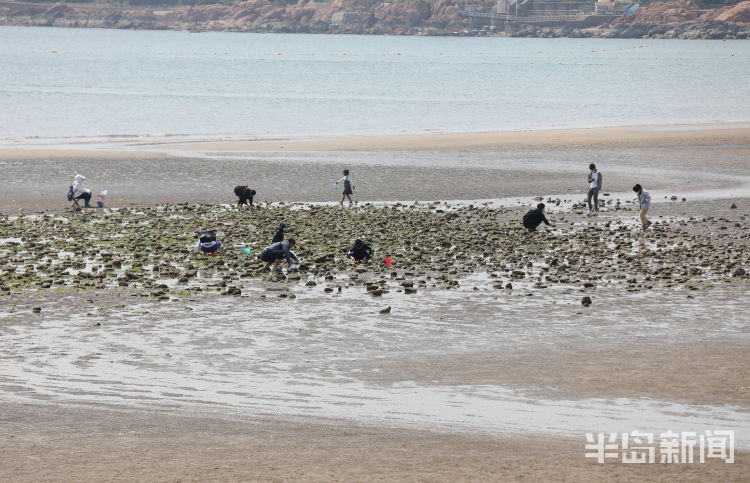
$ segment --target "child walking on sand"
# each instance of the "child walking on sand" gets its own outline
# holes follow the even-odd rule
[[[343,205],[344,199],[348,198],[350,206],[354,204],[351,196],[353,194],[354,184],[349,175],[349,170],[344,168],[343,173],[343,177],[336,181],[336,187],[343,181],[344,188],[340,202],[339,202],[342,207]]]

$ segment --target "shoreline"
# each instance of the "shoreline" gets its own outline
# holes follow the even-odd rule
[[[210,157],[268,152],[393,151],[506,151],[529,149],[560,149],[610,147],[666,147],[735,144],[750,145],[750,123],[734,122],[625,126],[598,128],[553,129],[548,130],[413,134],[278,137],[243,140],[211,140],[174,139],[161,142],[119,141],[93,143],[93,147],[80,147],[74,144],[0,146],[0,160],[52,158],[57,159],[85,158],[110,159],[159,159],[165,157]]]

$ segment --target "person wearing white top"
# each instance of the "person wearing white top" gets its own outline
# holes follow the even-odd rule
[[[653,223],[647,219],[646,215],[650,207],[651,202],[651,198],[649,193],[644,190],[640,184],[636,184],[633,188],[633,191],[637,194],[637,198],[639,205],[640,214],[640,218],[642,223],[643,229],[645,230]]]
[[[348,198],[350,205],[353,205],[353,201],[351,197],[353,193],[353,189],[355,188],[354,184],[349,175],[349,170],[345,169],[343,172],[343,177],[336,181],[336,186],[343,182],[344,188],[340,202],[343,207],[344,198]]]
[[[89,203],[91,198],[91,193],[90,189],[86,188],[82,183],[86,178],[80,174],[76,174],[72,185],[73,195],[76,199],[84,199],[85,207],[89,207]]]
[[[598,211],[598,193],[601,187],[601,175],[593,163],[589,165],[590,173],[588,178],[589,186],[587,200],[589,215],[597,215]],[[592,205],[591,201],[593,197],[594,201],[594,208],[592,211]]]

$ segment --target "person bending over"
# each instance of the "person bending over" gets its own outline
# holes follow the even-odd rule
[[[295,254],[290,251],[297,245],[293,238],[290,239],[274,243],[265,248],[260,255],[260,259],[266,263],[265,269],[272,268],[270,269],[275,270],[282,259],[286,259],[288,265],[290,269],[295,268],[292,263],[292,259],[299,264],[299,261]]]
[[[221,248],[222,244],[220,241],[216,240],[216,236],[214,231],[210,230],[205,230],[200,233],[199,241],[197,247],[203,256],[210,254],[210,256],[214,256],[219,249]]]
[[[362,261],[368,262],[372,252],[372,249],[360,239],[356,239],[354,243],[351,247],[348,253],[349,258],[355,263]]]
[[[539,203],[536,209],[533,209],[526,213],[523,218],[523,225],[531,232],[536,231],[536,228],[543,222],[547,225],[551,226],[554,228],[556,225],[549,222],[546,217],[544,213],[545,207],[544,203]]]
[[[238,196],[238,207],[242,208],[245,204],[248,208],[253,206],[253,198],[256,194],[255,190],[249,188],[247,185],[243,186],[235,186],[234,191],[235,195]]]
[[[643,189],[640,184],[635,184],[632,190],[636,193],[639,206],[640,218],[642,225],[643,230],[646,230],[652,223],[646,216],[649,210],[651,203],[651,198],[649,193]]]

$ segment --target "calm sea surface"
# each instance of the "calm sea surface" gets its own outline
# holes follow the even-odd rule
[[[656,124],[750,121],[750,41],[725,41],[466,38],[173,32],[1,27],[0,32],[0,144],[54,141],[75,142],[92,138],[165,137],[244,138],[311,135],[497,131]]]

